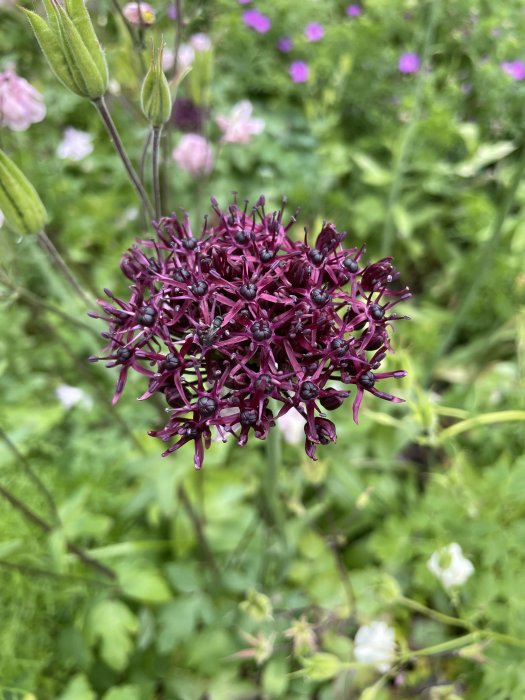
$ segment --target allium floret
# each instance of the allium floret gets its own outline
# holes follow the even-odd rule
[[[364,392],[395,403],[403,400],[376,388],[383,379],[405,377],[405,371],[379,372],[380,365],[390,351],[389,332],[392,322],[401,318],[393,311],[396,304],[410,297],[409,288],[391,288],[399,276],[389,257],[369,265],[363,263],[364,247],[344,249],[341,243],[347,234],[338,232],[333,224],[325,222],[312,247],[305,232],[304,240],[294,240],[289,234],[298,214],[283,222],[285,199],[280,210],[267,214],[262,196],[250,210],[247,201],[240,207],[236,198],[224,211],[212,197],[213,216],[206,217],[201,235],[194,237],[187,214],[166,216],[155,223],[156,239],[140,241],[125,254],[120,267],[132,284],[128,302],[105,290],[108,300],[99,300],[104,318],[110,328],[103,335],[109,342],[104,355],[108,367],[120,368],[113,403],[120,398],[130,369],[148,377],[148,387],[140,399],[162,393],[170,414],[167,426],[149,433],[169,444],[164,456],[193,440],[196,468],[202,467],[204,448],[210,447],[213,430],[224,440],[231,433],[243,446],[251,433],[264,440],[279,418],[294,408],[305,420],[305,450],[314,460],[317,445],[336,441],[336,427],[323,413],[339,408],[353,391],[353,417],[356,423]]]

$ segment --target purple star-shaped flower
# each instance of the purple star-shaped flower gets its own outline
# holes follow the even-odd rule
[[[312,22],[307,24],[305,28],[305,35],[308,41],[315,42],[321,40],[324,35],[324,29],[322,25],[316,22]]]
[[[514,61],[506,62],[502,62],[500,65],[503,71],[515,80],[519,81],[525,79],[525,63],[519,59]]]
[[[308,64],[303,61],[294,61],[290,66],[289,73],[291,78],[293,82],[298,83],[303,83],[307,81],[309,77],[309,68]]]
[[[243,21],[245,25],[259,33],[265,33],[269,31],[271,27],[271,20],[265,15],[255,9],[249,9],[244,12],[243,17]]]
[[[408,74],[416,73],[420,67],[420,59],[417,53],[404,53],[400,56],[398,64],[398,68],[401,73]]]

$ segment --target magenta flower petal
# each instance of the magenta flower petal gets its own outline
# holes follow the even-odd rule
[[[278,40],[277,45],[278,50],[284,53],[289,53],[293,48],[294,44],[292,39],[288,36],[283,36]]]
[[[417,53],[402,53],[399,59],[398,66],[400,72],[406,74],[410,74],[415,73],[419,70],[420,66],[420,59]]]
[[[249,9],[244,12],[243,17],[243,21],[245,25],[259,33],[267,33],[270,29],[272,25],[271,20],[265,15],[255,9]]]
[[[322,39],[324,35],[324,29],[322,25],[318,23],[312,22],[307,25],[304,32],[307,39],[312,42],[316,42]]]
[[[503,71],[515,80],[520,81],[525,79],[525,63],[520,60],[513,60],[515,61],[501,63],[500,65]]]
[[[362,12],[362,8],[357,4],[351,4],[346,8],[346,12],[347,16],[352,17],[358,17]]]
[[[307,81],[309,77],[309,68],[308,64],[302,61],[294,61],[290,66],[289,73],[291,78],[293,82],[298,83],[303,83]]]

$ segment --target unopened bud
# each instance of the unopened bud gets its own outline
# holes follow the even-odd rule
[[[44,0],[48,22],[34,12],[23,9],[45,57],[56,76],[68,89],[80,96],[93,100],[101,98],[107,90],[108,72],[105,56],[96,36],[90,17],[83,0],[65,0],[65,6],[59,4],[58,0]]]
[[[162,58],[163,46],[157,52],[153,52],[151,64],[142,84],[141,99],[141,106],[144,114],[152,126],[158,128],[163,126],[169,119],[171,114],[172,102],[169,85],[165,75],[162,69]]]
[[[6,221],[11,228],[17,233],[25,235],[35,234],[43,228],[47,218],[47,213],[35,189],[16,165],[0,149],[0,209],[3,213]]]

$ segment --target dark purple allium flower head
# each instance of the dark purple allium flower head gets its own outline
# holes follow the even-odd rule
[[[392,289],[398,275],[389,257],[372,264],[363,263],[364,247],[343,249],[344,234],[325,221],[314,243],[293,240],[288,234],[296,219],[283,220],[284,201],[280,211],[266,212],[264,196],[250,209],[246,200],[242,207],[235,201],[224,210],[212,199],[213,217],[206,217],[201,235],[195,237],[186,214],[180,219],[174,214],[155,223],[156,239],[141,241],[125,253],[121,265],[124,275],[132,282],[129,300],[118,299],[106,289],[107,300],[99,300],[103,313],[109,329],[102,335],[109,341],[103,359],[120,370],[113,402],[120,398],[130,369],[147,377],[148,386],[140,399],[162,394],[171,413],[166,427],[149,433],[170,444],[165,455],[192,441],[195,446],[195,467],[202,466],[204,447],[209,447],[214,428],[223,439],[231,433],[243,446],[251,433],[264,440],[277,419],[294,407],[305,419],[306,453],[315,460],[316,446],[337,440],[335,426],[323,412],[335,410],[353,393],[353,415],[355,422],[365,392],[396,403],[402,400],[379,389],[382,379],[404,377],[405,371],[380,372],[380,365],[390,350],[389,328],[399,317],[393,307],[410,296],[408,288]]]

